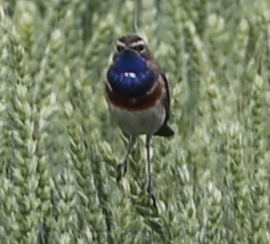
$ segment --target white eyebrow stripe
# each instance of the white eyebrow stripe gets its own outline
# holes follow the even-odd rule
[[[121,42],[122,41],[117,40],[117,46],[126,47],[125,43]]]
[[[145,42],[142,40],[138,40],[140,41],[135,42],[129,45],[132,47],[133,47],[141,45],[145,45]]]

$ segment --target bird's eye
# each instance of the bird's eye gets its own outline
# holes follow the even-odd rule
[[[123,51],[124,49],[124,47],[119,45],[117,45],[116,50],[117,48],[117,52],[119,52],[119,53]]]
[[[145,47],[145,45],[139,44],[141,45],[137,45],[133,47],[134,50],[140,52],[144,51]]]

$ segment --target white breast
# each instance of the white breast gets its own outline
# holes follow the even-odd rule
[[[110,108],[111,114],[113,118],[116,122],[122,131],[130,135],[139,135],[143,134],[150,135],[154,134],[161,126],[163,124],[165,117],[165,108],[159,101],[155,106],[149,109],[140,111],[130,111],[122,109],[123,108],[116,107],[110,104]]]

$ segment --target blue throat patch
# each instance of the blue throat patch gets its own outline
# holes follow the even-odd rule
[[[147,69],[146,62],[141,56],[134,52],[125,52],[120,54],[115,61],[114,65],[109,70],[107,74],[107,79],[114,92],[120,95],[125,97],[136,98],[145,95],[151,88],[155,80],[153,72]]]

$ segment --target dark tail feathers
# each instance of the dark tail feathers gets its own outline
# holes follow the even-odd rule
[[[154,135],[157,136],[170,137],[174,135],[174,131],[169,127],[167,123],[163,124],[160,128]]]

